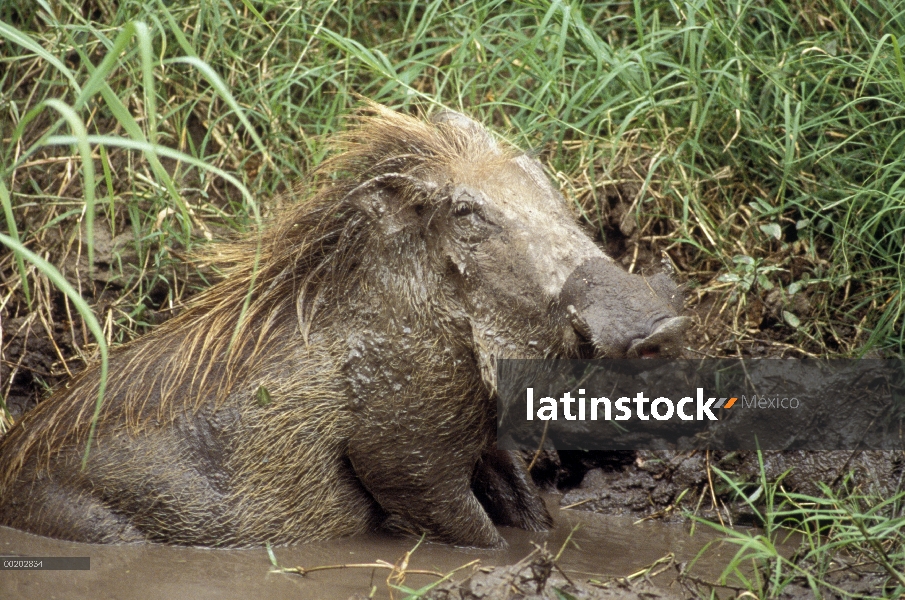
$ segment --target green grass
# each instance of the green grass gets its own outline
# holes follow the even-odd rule
[[[760,481],[746,486],[735,482],[731,475],[714,468],[721,478],[752,511],[761,525],[760,530],[739,530],[696,517],[692,518],[725,534],[722,542],[738,549],[728,562],[718,582],[706,582],[709,589],[725,587],[738,593],[745,590],[757,598],[793,597],[807,592],[815,597],[864,598],[900,598],[905,590],[905,491],[887,499],[855,490],[846,479],[836,492],[824,483],[819,484],[820,494],[812,495],[788,492],[782,488],[782,478],[770,482],[764,474],[763,460],[760,454]],[[704,555],[711,543],[698,556]],[[789,547],[797,547],[793,553]]]
[[[94,267],[94,219],[109,223],[114,235],[127,231],[130,259],[114,275],[124,294],[114,300],[108,335],[116,343],[147,330],[147,307],[177,306],[197,282],[184,286],[186,251],[210,238],[246,228],[271,211],[279,194],[291,189],[324,158],[325,143],[364,96],[403,110],[430,110],[440,104],[466,110],[521,146],[538,150],[587,221],[605,237],[619,235],[613,217],[628,208],[640,234],[628,240],[628,250],[665,251],[692,285],[691,303],[732,300],[722,326],[734,333],[735,346],[701,355],[743,352],[745,344],[768,339],[807,354],[859,355],[874,347],[901,353],[905,336],[902,292],[905,239],[905,76],[899,40],[905,13],[894,1],[716,2],[573,3],[553,2],[240,2],[36,1],[0,3],[0,62],[0,194],[8,236],[38,250],[50,245],[48,229],[69,240],[80,230],[90,270]],[[28,303],[36,272],[18,255],[0,265]],[[770,292],[771,315],[756,313]]]

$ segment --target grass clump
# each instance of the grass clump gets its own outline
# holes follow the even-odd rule
[[[724,569],[719,582],[709,582],[690,576],[687,581],[700,592],[722,588],[747,593],[757,598],[789,598],[807,596],[818,598],[900,598],[905,590],[905,491],[886,499],[856,489],[849,478],[835,491],[827,484],[818,482],[819,493],[810,495],[785,491],[781,478],[770,482],[765,473],[763,458],[759,453],[760,481],[746,485],[737,483],[730,474],[713,469],[755,515],[763,528],[757,531],[736,529],[695,517],[694,519],[719,531],[725,536],[722,541],[738,548]]]
[[[24,366],[21,353],[4,348],[6,397],[17,374],[52,383],[98,353],[86,326],[95,318],[109,343],[124,343],[179,309],[187,296],[217,274],[185,260],[195,245],[245,229],[269,214],[323,158],[325,142],[363,95],[402,110],[428,110],[440,104],[466,110],[519,143],[538,150],[584,218],[629,268],[638,271],[664,256],[690,284],[689,306],[700,318],[698,355],[860,355],[874,348],[901,354],[905,332],[903,309],[905,74],[900,43],[903,9],[893,2],[852,3],[836,0],[786,2],[583,2],[390,3],[274,0],[265,3],[75,0],[13,2],[0,7],[0,194],[9,246],[46,256],[93,306],[94,315],[77,313],[51,280],[19,251],[2,257],[5,339],[45,340],[54,352],[38,369]]]
[[[407,111],[441,105],[467,110],[523,146],[537,148],[589,224],[634,271],[656,261],[662,251],[694,290],[689,302],[702,319],[700,354],[858,355],[876,347],[901,354],[904,331],[902,290],[905,205],[902,189],[905,73],[899,40],[903,11],[893,2],[851,3],[835,0],[784,2],[584,2],[391,3],[274,0],[266,3],[37,0],[3,3],[0,56],[0,193],[7,236],[48,257],[93,305],[110,343],[127,341],[170,314],[212,275],[184,261],[195,244],[241,231],[268,214],[323,158],[325,140],[364,96]],[[16,252],[0,261],[6,291],[3,313],[21,335],[19,319],[37,311],[52,330],[74,312],[45,275]],[[68,335],[33,331],[60,349],[39,376],[54,382],[72,357],[82,362],[98,356],[96,342],[73,324]]]

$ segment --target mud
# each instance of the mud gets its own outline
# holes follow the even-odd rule
[[[625,515],[637,518],[653,518],[673,522],[685,521],[688,512],[712,519],[723,518],[727,523],[756,525],[755,514],[745,502],[737,498],[732,490],[710,467],[714,466],[726,473],[743,488],[749,484],[752,490],[760,483],[760,462],[755,452],[709,453],[702,451],[687,453],[640,451],[623,453],[603,452],[595,453],[561,452],[559,470],[546,466],[545,474],[556,473],[565,492],[561,506],[608,515]],[[843,482],[860,493],[888,498],[905,487],[905,457],[898,452],[792,451],[793,452],[763,452],[764,475],[770,483],[781,479],[785,491],[821,496],[820,482],[835,488]]]
[[[435,600],[474,600],[502,598],[546,599],[559,600],[564,597],[578,600],[597,599],[650,600],[680,598],[679,594],[658,587],[648,581],[633,582],[624,579],[615,581],[610,584],[592,584],[569,577],[556,563],[556,558],[545,548],[540,548],[512,566],[482,569],[462,582],[444,582],[424,597]]]
[[[408,570],[433,570],[444,574],[475,561],[479,562],[455,573],[428,597],[441,598],[504,598],[497,592],[517,577],[528,593],[549,572],[541,588],[544,595],[508,596],[556,598],[554,588],[581,598],[690,598],[687,588],[678,581],[676,565],[690,562],[707,543],[717,539],[716,534],[699,529],[692,537],[687,526],[646,522],[634,525],[631,518],[602,516],[578,511],[557,511],[558,496],[546,496],[557,523],[552,532],[528,532],[512,528],[501,529],[509,547],[503,550],[465,549],[423,542],[409,558]],[[0,580],[0,597],[9,598],[174,598],[337,598],[364,597],[389,598],[388,569],[356,568],[315,571],[304,576],[274,572],[266,550],[213,550],[148,544],[116,546],[93,545],[51,540],[0,526],[0,554],[38,556],[91,556],[91,571],[4,572]],[[272,550],[281,567],[312,567],[352,563],[397,562],[417,543],[409,539],[373,534]],[[703,579],[715,579],[736,548],[714,544],[694,566],[692,573]],[[415,590],[437,581],[437,577],[410,573],[400,583]],[[654,566],[650,583],[637,574],[631,581],[621,579]],[[571,534],[571,540],[553,567],[551,557],[560,552]],[[394,590],[397,598],[406,596]],[[545,555],[536,550],[546,547]]]

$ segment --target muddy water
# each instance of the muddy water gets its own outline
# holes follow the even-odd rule
[[[71,599],[75,598],[166,599],[183,597],[201,599],[244,598],[347,598],[355,592],[367,594],[376,585],[376,598],[388,598],[387,570],[354,568],[313,572],[306,577],[272,572],[266,550],[214,550],[153,545],[101,546],[51,540],[0,526],[0,555],[57,556],[90,556],[91,571],[0,572],[0,598]],[[703,546],[717,536],[700,528],[691,537],[687,526],[654,522],[634,524],[631,518],[602,516],[580,511],[555,511],[556,529],[546,533],[531,533],[507,528],[501,529],[510,548],[496,551],[454,548],[437,544],[422,544],[411,558],[409,568],[447,572],[479,558],[482,567],[516,563],[533,550],[532,541],[558,551],[575,525],[580,526],[572,538],[579,547],[569,546],[558,563],[569,575],[577,578],[625,576],[656,561],[668,553],[674,553],[677,561],[691,560]],[[395,562],[415,544],[412,540],[375,535],[273,549],[281,566],[307,567],[350,563]],[[735,547],[714,545],[697,565],[693,573],[714,579],[735,551]],[[426,575],[408,575],[405,584],[416,589],[436,579]],[[557,499],[553,496],[548,500],[552,508]]]

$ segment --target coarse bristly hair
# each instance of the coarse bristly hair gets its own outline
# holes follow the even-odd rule
[[[443,181],[458,169],[486,166],[511,157],[510,149],[500,149],[483,129],[463,127],[443,122],[432,123],[368,102],[355,118],[356,125],[333,141],[334,155],[317,169],[307,187],[315,191],[272,219],[268,226],[237,241],[214,245],[203,257],[222,266],[225,279],[194,299],[185,311],[147,335],[114,351],[98,432],[107,427],[125,427],[133,431],[170,422],[178,415],[221,404],[264,363],[285,355],[285,344],[300,332],[306,345],[311,332],[329,320],[343,289],[355,283],[355,265],[364,239],[373,233],[374,221],[355,203],[355,192],[375,183],[392,180],[398,203],[438,203],[438,195],[423,187],[424,181]],[[90,367],[25,416],[23,426],[14,427],[0,443],[0,455],[7,452],[6,467],[0,474],[0,492],[12,482],[27,459],[46,461],[64,446],[85,442],[94,410],[99,382],[99,368]]]

